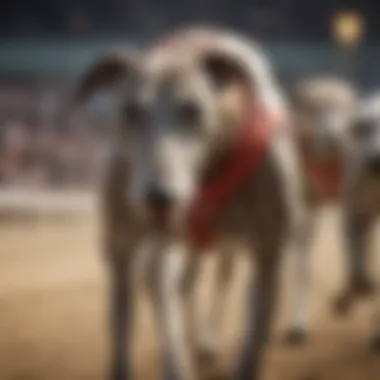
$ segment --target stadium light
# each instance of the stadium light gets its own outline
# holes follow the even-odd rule
[[[345,10],[343,11],[339,11],[333,15],[332,22],[332,33],[334,41],[343,49],[355,49],[361,42],[363,38],[365,31],[365,19],[363,15],[359,12],[354,10]]]

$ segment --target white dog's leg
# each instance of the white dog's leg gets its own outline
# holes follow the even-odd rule
[[[350,284],[355,291],[359,294],[366,293],[371,290],[371,285],[368,279],[367,268],[367,261],[368,251],[367,246],[368,234],[371,223],[370,222],[370,218],[363,218],[350,216],[347,222],[346,240],[348,245],[347,249],[349,253],[349,274]]]
[[[133,294],[132,285],[132,276],[130,272],[132,259],[131,252],[116,247],[112,249],[109,260],[110,301],[111,347],[110,380],[127,380],[133,378],[132,373],[131,353],[132,347]]]
[[[311,242],[315,228],[315,210],[309,212],[305,221],[301,227],[298,235],[296,236],[295,247],[295,287],[293,314],[290,328],[286,335],[286,340],[291,344],[295,344],[302,343],[307,338],[310,306],[310,296],[312,283],[311,274],[311,255],[312,251],[311,246]]]
[[[186,272],[190,277],[193,275],[186,262],[186,257],[179,247],[174,245],[165,248],[156,254],[157,259],[155,267],[154,298],[155,309],[157,314],[157,319],[160,339],[162,344],[164,364],[164,380],[193,380],[197,378],[193,343],[194,335],[191,330],[194,324],[192,319],[195,308],[191,303],[192,297],[190,298],[192,286],[187,287],[184,281]],[[191,278],[189,279],[191,285]]]
[[[220,349],[220,345],[221,329],[225,312],[225,307],[228,291],[228,286],[231,282],[234,269],[234,255],[233,248],[227,247],[218,252],[216,267],[216,274],[211,296],[209,313],[206,317],[205,323],[202,324],[199,330],[198,345],[201,360],[207,360],[207,361],[215,359]]]
[[[362,161],[360,157],[352,157],[347,166],[343,190],[342,221],[342,230],[345,247],[345,257],[347,261],[347,279],[346,288],[337,298],[334,305],[335,312],[338,314],[347,314],[354,297],[371,294],[374,290],[374,286],[369,279],[367,271],[367,256],[368,254],[366,245],[367,239],[367,233],[372,221],[371,215],[374,210],[369,210],[359,215],[357,202],[362,196],[360,188],[362,184],[362,176],[364,172],[362,165]]]
[[[248,305],[248,317],[243,335],[243,349],[238,362],[238,369],[234,380],[256,380],[260,378],[262,360],[268,339],[277,291],[279,268],[279,263],[275,260],[269,259],[266,263],[258,263],[255,279],[250,281],[247,307]]]
[[[367,271],[368,245],[368,233],[371,222],[371,218],[355,215],[346,209],[344,212],[344,230],[343,235],[346,243],[347,267],[348,276],[346,288],[343,292],[337,299],[335,305],[335,312],[339,314],[345,314],[348,312],[352,302],[355,298],[372,294],[375,290],[375,286],[369,278]]]
[[[182,300],[184,306],[187,330],[188,332],[188,343],[191,351],[191,355],[194,355],[194,362],[198,371],[198,364],[199,366],[197,351],[199,342],[200,320],[200,316],[198,307],[199,305],[196,298],[197,294],[196,289],[197,280],[199,276],[201,257],[197,251],[186,256],[186,266],[182,276],[181,284]]]

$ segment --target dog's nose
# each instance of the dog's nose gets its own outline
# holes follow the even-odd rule
[[[146,198],[148,205],[149,205],[154,208],[164,208],[169,207],[172,203],[173,198],[172,197],[169,192],[164,189],[160,186],[153,184],[148,187],[147,191]]]

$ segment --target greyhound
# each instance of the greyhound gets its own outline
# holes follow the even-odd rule
[[[96,92],[111,86],[120,98],[120,126],[104,183],[103,202],[104,239],[111,287],[112,347],[110,379],[117,380],[131,379],[132,368],[130,361],[133,300],[133,269],[139,258],[141,244],[148,242],[145,250],[154,254],[148,277],[150,292],[163,351],[164,379],[198,379],[197,343],[195,338],[194,287],[202,252],[213,246],[220,256],[225,251],[235,254],[237,244],[244,244],[257,273],[248,286],[247,315],[242,344],[233,379],[260,379],[263,350],[266,346],[276,297],[282,251],[303,222],[304,213],[301,177],[286,102],[270,65],[260,47],[228,31],[209,28],[190,28],[170,36],[157,46],[140,53],[111,54],[99,59],[81,78],[76,95],[76,102],[83,102]]]
[[[368,273],[368,241],[370,231],[374,226],[380,210],[379,183],[378,177],[380,173],[380,94],[375,94],[361,102],[355,122],[352,127],[352,135],[354,139],[354,144],[349,159],[347,174],[346,188],[344,194],[344,207],[343,207],[346,249],[348,272],[347,282],[345,288],[338,298],[336,304],[336,313],[347,314],[355,300],[364,296],[374,295],[376,287]],[[377,315],[377,326],[370,346],[376,351],[380,351],[380,319]]]
[[[297,242],[298,250],[295,268],[296,286],[294,312],[291,326],[286,335],[288,343],[301,343],[307,337],[311,283],[311,272],[309,266],[310,262],[311,242],[315,228],[315,218],[321,207],[329,203],[341,203],[344,184],[345,166],[351,151],[351,127],[355,118],[358,99],[355,89],[348,81],[334,77],[325,76],[306,79],[297,84],[291,95],[294,110],[297,145],[303,170],[304,195],[307,207],[307,220],[300,231]]]

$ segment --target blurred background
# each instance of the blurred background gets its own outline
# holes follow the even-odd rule
[[[98,223],[92,212],[78,224],[75,217],[78,210],[94,210],[89,196],[96,187],[113,127],[106,98],[99,98],[82,119],[77,117],[73,123],[67,101],[76,79],[93,60],[113,47],[123,45],[143,46],[162,34],[187,24],[209,22],[228,27],[260,40],[286,89],[305,75],[332,73],[350,77],[364,92],[372,91],[380,86],[380,3],[376,0],[39,0],[0,0],[0,380],[103,380],[107,361],[107,297]],[[336,210],[327,210],[313,247],[319,252],[313,259],[315,287],[314,291],[310,343],[300,349],[290,349],[275,340],[270,350],[265,380],[378,380],[380,371],[379,357],[368,353],[368,340],[372,330],[370,320],[376,305],[362,305],[355,316],[344,321],[334,319],[330,312],[330,300],[341,284],[343,266]],[[139,379],[156,379],[159,359],[148,307],[145,302],[136,329],[135,371]],[[231,291],[232,295],[224,323],[222,366],[232,365],[231,349],[235,343],[241,314],[242,288],[240,275]],[[285,308],[278,315],[280,329],[287,325],[291,302],[285,297]],[[57,211],[72,212],[70,217],[57,224]],[[242,272],[249,266],[240,260]]]
[[[4,185],[19,184],[31,186],[89,186],[96,174],[99,156],[110,129],[106,124],[101,105],[96,107],[92,120],[83,121],[80,129],[70,130],[67,125],[69,119],[64,100],[78,74],[100,54],[116,45],[127,44],[141,46],[163,33],[170,32],[173,28],[194,22],[210,22],[230,27],[260,40],[272,58],[275,67],[285,85],[291,84],[296,78],[313,73],[337,73],[351,75],[362,88],[372,90],[380,81],[380,49],[377,42],[380,37],[380,24],[378,20],[380,5],[374,0],[351,1],[327,0],[310,1],[296,0],[194,0],[188,1],[154,0],[1,0],[0,10],[0,183]],[[349,47],[339,45],[332,31],[332,24],[339,11],[355,11],[362,30]]]

